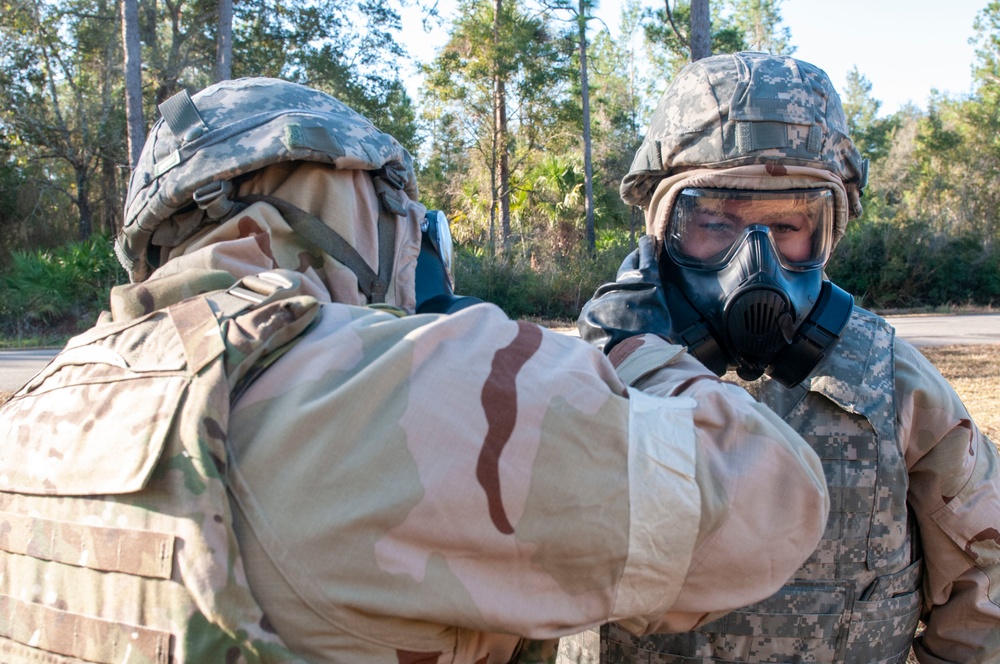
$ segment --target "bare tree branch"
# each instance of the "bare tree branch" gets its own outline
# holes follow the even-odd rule
[[[684,47],[691,48],[688,40],[680,30],[674,21],[673,14],[671,10],[669,0],[664,0],[666,9],[666,13],[668,20],[675,35]]]

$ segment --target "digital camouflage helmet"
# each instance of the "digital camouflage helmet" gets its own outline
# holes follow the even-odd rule
[[[790,57],[746,52],[704,58],[683,68],[661,98],[643,142],[621,184],[620,194],[626,203],[647,208],[658,184],[663,178],[694,169],[723,169],[751,165],[792,166],[822,169],[836,176],[844,185],[848,199],[847,213],[835,229],[835,240],[843,234],[848,218],[858,218],[863,210],[859,199],[867,182],[868,164],[851,141],[841,102],[827,74],[814,65]]]
[[[270,165],[290,161],[324,162],[336,168],[371,171],[382,208],[397,215],[406,213],[398,193],[403,190],[411,200],[417,200],[416,182],[410,155],[393,137],[378,130],[365,118],[327,94],[301,85],[272,78],[250,78],[220,82],[190,97],[184,90],[159,106],[162,116],[152,127],[129,185],[123,228],[116,239],[116,253],[133,282],[142,281],[158,266],[160,249],[176,247],[206,225],[223,221],[239,211],[241,203],[230,198],[239,178]]]
[[[683,68],[661,98],[646,135],[620,188],[625,202],[646,208],[646,228],[661,248],[659,262],[669,307],[681,343],[718,375],[733,369],[750,381],[765,373],[789,386],[806,378],[840,336],[853,308],[853,297],[824,279],[824,268],[832,249],[843,235],[849,219],[861,216],[861,195],[867,179],[867,164],[849,137],[843,107],[826,73],[813,65],[785,56],[746,52],[705,58]]]

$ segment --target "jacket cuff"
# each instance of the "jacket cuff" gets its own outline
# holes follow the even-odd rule
[[[619,377],[626,385],[631,386],[649,374],[679,360],[685,351],[683,346],[669,343],[657,335],[647,333],[627,338],[613,347],[608,356]]]

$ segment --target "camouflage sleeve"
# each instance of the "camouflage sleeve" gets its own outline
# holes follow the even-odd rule
[[[234,499],[248,579],[273,625],[287,642],[315,659],[329,659],[329,625],[411,652],[479,650],[484,633],[507,633],[548,640],[616,619],[629,620],[635,629],[692,622],[692,613],[728,609],[771,592],[813,548],[825,516],[826,498],[816,459],[805,454],[802,441],[749,399],[710,379],[681,386],[682,396],[626,389],[605,356],[580,340],[509,319],[493,305],[478,305],[449,316],[394,316],[329,304],[316,327],[248,389],[234,409],[230,429]],[[645,377],[655,387],[707,377],[705,369],[688,359]],[[756,548],[750,563],[745,541],[773,542],[778,537],[788,545]],[[745,514],[730,507],[740,501],[758,501],[765,507]],[[742,573],[768,577],[745,593]],[[648,366],[668,361],[672,350],[647,357]],[[672,611],[688,622],[670,622]]]
[[[690,568],[665,614],[649,621],[619,620],[624,627],[635,632],[685,631],[710,621],[727,611],[771,596],[814,550],[826,524],[829,502],[820,460],[808,445],[771,410],[753,400],[742,388],[723,382],[692,357],[652,335],[643,335],[618,344],[609,357],[623,379],[650,395],[682,399],[692,404],[696,486],[699,493],[700,515]]]
[[[952,662],[1000,662],[1000,460],[995,446],[976,426],[957,394],[938,372],[912,345],[898,339],[895,346],[899,428],[910,480],[908,499],[918,524],[925,569],[924,630],[913,646],[921,664]]]

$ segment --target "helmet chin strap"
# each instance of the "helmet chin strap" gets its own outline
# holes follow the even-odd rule
[[[245,195],[236,200],[239,204],[249,205],[256,202],[265,202],[276,208],[294,231],[352,271],[357,278],[359,288],[366,297],[369,304],[384,303],[393,272],[397,215],[379,205],[378,235],[379,249],[379,272],[375,272],[351,244],[332,228],[315,216],[288,202],[272,196],[260,195]]]

